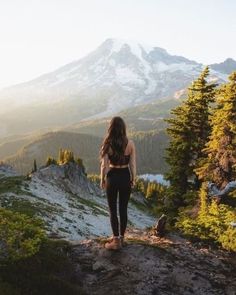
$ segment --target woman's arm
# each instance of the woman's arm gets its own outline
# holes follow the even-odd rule
[[[108,174],[109,168],[109,161],[108,156],[106,153],[102,159],[101,158],[101,163],[100,178],[100,186],[103,190],[105,187],[105,179],[107,172]]]
[[[136,175],[136,151],[135,146],[133,141],[131,141],[131,149],[130,160],[129,164],[131,173],[131,178],[132,184],[133,186],[135,181]]]

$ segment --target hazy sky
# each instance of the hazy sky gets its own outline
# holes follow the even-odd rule
[[[227,56],[236,59],[236,0],[83,0],[0,0],[0,88],[9,85],[31,79],[41,74],[54,70],[62,65],[82,57],[102,43],[107,38],[118,38],[136,40],[152,45],[165,48],[170,53],[184,56],[206,64],[223,61]]]

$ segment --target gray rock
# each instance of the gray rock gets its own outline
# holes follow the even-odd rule
[[[158,239],[148,235],[148,232],[129,229],[126,234],[127,246],[118,251],[109,251],[105,249],[103,244],[98,241],[90,240],[89,244],[85,245],[78,245],[74,248],[77,257],[80,256],[84,258],[81,261],[81,268],[86,264],[83,278],[85,287],[88,294],[95,295],[111,294],[118,295],[128,294],[129,295],[151,295],[156,294],[165,295],[233,295],[235,290],[235,283],[233,269],[235,269],[235,260],[230,260],[231,254],[226,252],[216,250],[200,249],[196,248],[188,241],[182,238],[178,239],[177,234],[168,236],[163,239]]]

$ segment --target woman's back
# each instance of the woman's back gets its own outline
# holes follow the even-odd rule
[[[111,146],[108,151],[108,156],[109,164],[116,166],[118,166],[129,165],[130,167],[132,178],[133,182],[135,180],[136,176],[136,156],[135,147],[133,141],[128,139],[128,141],[124,151],[123,157],[121,157],[117,158],[112,150]]]
[[[124,154],[123,155],[119,155],[119,157],[117,157],[116,152],[115,154],[111,146],[109,149],[108,152],[108,158],[110,162],[110,164],[115,165],[127,165],[129,164],[131,151],[130,146],[130,140],[127,140],[127,143],[124,150]]]

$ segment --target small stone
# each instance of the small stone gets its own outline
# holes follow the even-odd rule
[[[104,269],[104,268],[103,264],[99,261],[96,261],[92,266],[93,271],[98,271]]]

